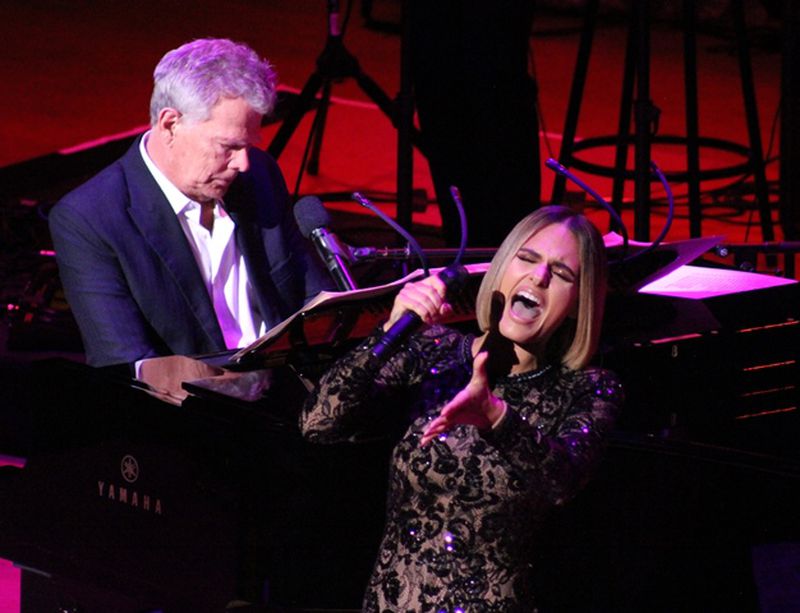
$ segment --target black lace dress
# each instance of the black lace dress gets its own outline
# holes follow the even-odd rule
[[[623,400],[620,385],[611,373],[598,369],[576,371],[557,366],[506,377],[496,383],[494,393],[505,400],[510,410],[493,430],[481,431],[471,426],[458,426],[422,448],[419,444],[421,434],[440,408],[470,381],[472,366],[471,346],[474,337],[436,325],[416,335],[379,370],[370,365],[369,349],[378,338],[377,333],[339,360],[325,376],[307,402],[301,418],[301,427],[307,439],[319,442],[355,441],[380,434],[397,436],[399,441],[393,451],[384,535],[363,603],[364,612],[437,612],[534,611],[530,577],[534,532],[545,511],[573,496],[589,476],[602,451],[604,438]]]

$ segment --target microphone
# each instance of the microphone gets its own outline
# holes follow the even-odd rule
[[[313,242],[319,254],[333,278],[339,290],[345,291],[352,290],[357,287],[352,278],[345,262],[352,259],[351,254],[351,248],[339,240],[337,236],[327,228],[331,223],[330,215],[324,207],[320,199],[315,196],[304,196],[294,206],[294,216],[302,235]]]
[[[371,351],[372,357],[379,362],[386,360],[403,341],[412,333],[422,325],[422,319],[414,312],[409,310],[404,312],[401,316],[384,334]],[[469,275],[464,266],[454,264],[442,270],[437,276],[445,283],[448,297],[462,289]]]

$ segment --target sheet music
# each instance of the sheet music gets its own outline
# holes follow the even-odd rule
[[[652,251],[624,262],[614,262],[623,243],[622,237],[612,232],[603,236],[608,253],[610,268],[609,286],[613,290],[623,293],[635,292],[648,284],[695,260],[723,241],[723,237],[719,236],[703,237],[671,242],[662,242]],[[630,240],[628,246],[627,259],[650,247],[652,243],[641,242]]]
[[[685,265],[654,281],[639,290],[642,293],[665,296],[698,299],[743,292],[797,283],[795,280],[763,274],[746,272],[737,270],[702,267]]]
[[[424,273],[420,268],[401,278],[385,284],[347,291],[322,291],[302,308],[271,329],[264,335],[248,346],[239,351],[231,357],[231,363],[239,362],[267,347],[276,339],[286,333],[295,320],[321,310],[350,303],[386,296],[398,291],[406,282],[424,278]],[[464,265],[470,276],[485,274],[489,267],[488,261],[481,263],[472,263]],[[432,275],[438,274],[444,268],[440,267],[429,270]]]

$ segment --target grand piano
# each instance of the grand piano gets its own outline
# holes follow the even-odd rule
[[[252,600],[268,596],[273,602],[316,607],[357,602],[370,568],[382,517],[385,450],[381,445],[329,447],[308,446],[301,440],[290,411],[305,392],[288,376],[257,403],[191,396],[179,407],[164,403],[117,376],[66,361],[56,360],[36,365],[35,378],[39,385],[32,403],[36,438],[25,466],[5,488],[1,555],[23,567],[23,611],[49,611],[44,602],[75,601],[79,611],[220,611],[232,600]]]
[[[190,394],[180,406],[163,403],[115,369],[92,369],[67,358],[36,360],[20,372],[30,433],[26,467],[3,478],[0,554],[22,568],[22,613],[70,610],[86,612],[221,611],[234,600],[263,601],[270,610],[357,609],[379,540],[383,514],[388,446],[380,441],[358,446],[313,446],[302,441],[296,427],[296,413],[309,381],[355,337],[355,318],[338,309],[305,317],[287,334],[292,340],[260,354],[275,375],[263,397],[254,402],[234,399],[206,386],[188,386]],[[609,611],[676,610],[752,611],[771,603],[798,602],[797,588],[783,579],[800,561],[797,495],[800,473],[797,373],[800,342],[800,294],[797,283],[697,298],[645,293],[611,298],[601,361],[621,374],[628,391],[628,406],[610,443],[607,459],[588,488],[552,519],[541,540],[539,590],[545,610]],[[308,347],[309,330],[331,330],[330,320],[349,323],[335,342]],[[376,302],[362,312],[380,313]],[[473,325],[467,316],[455,325]]]

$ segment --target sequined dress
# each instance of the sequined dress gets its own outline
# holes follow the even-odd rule
[[[536,528],[545,511],[571,498],[584,483],[602,453],[604,439],[622,402],[622,391],[615,375],[601,369],[571,370],[556,366],[497,380],[493,393],[505,400],[510,410],[493,430],[481,431],[471,426],[458,426],[421,448],[419,437],[441,407],[469,382],[472,370],[471,346],[474,337],[437,325],[416,334],[379,370],[371,365],[369,348],[378,340],[377,333],[339,360],[326,374],[310,397],[299,420],[306,439],[319,442],[355,441],[380,435],[398,436],[391,463],[386,523],[380,548],[364,599],[364,612],[510,612],[535,610],[530,574]]]

